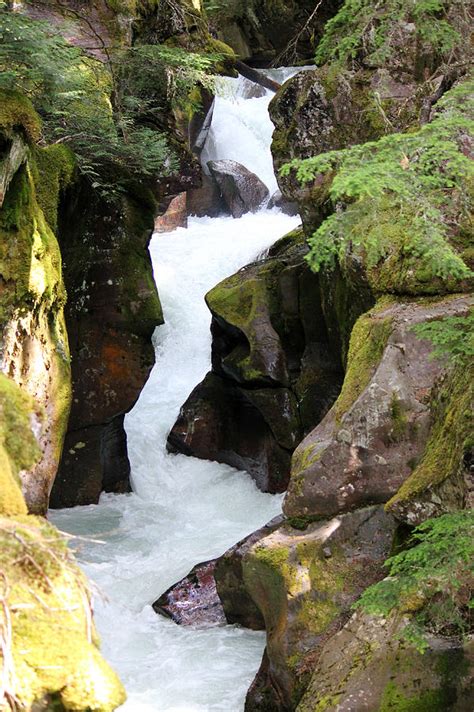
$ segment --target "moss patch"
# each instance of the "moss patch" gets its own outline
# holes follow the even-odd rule
[[[400,504],[409,502],[425,491],[456,475],[462,465],[464,452],[472,443],[473,419],[473,399],[474,367],[471,363],[457,366],[439,388],[432,401],[433,424],[430,437],[421,461],[396,494],[386,505],[388,511]]]
[[[378,317],[373,310],[358,319],[353,329],[351,336],[348,357],[348,363],[344,381],[341,392],[334,406],[337,422],[340,422],[345,413],[349,410],[368,385],[381,359],[393,328],[391,318]]]
[[[89,595],[85,577],[75,564],[64,540],[54,528],[43,520],[25,516],[14,519],[0,519],[0,567],[2,574],[0,584],[9,620],[2,615],[3,650],[10,652],[6,658],[0,651],[0,662],[3,668],[3,682],[7,693],[13,696],[21,709],[28,709],[50,696],[55,696],[67,710],[93,710],[97,712],[111,712],[125,700],[124,691],[117,677],[101,657],[95,645],[96,640],[91,619]]]
[[[57,228],[57,214],[60,195],[71,182],[75,168],[75,158],[71,150],[65,145],[58,144],[43,148],[36,148],[34,152],[34,160],[32,164],[32,171],[35,183],[37,200],[51,229],[55,232]]]
[[[4,90],[0,90],[0,129],[7,135],[11,135],[14,131],[19,129],[23,131],[29,141],[34,143],[39,139],[41,128],[41,122],[39,117],[28,98],[15,92]]]

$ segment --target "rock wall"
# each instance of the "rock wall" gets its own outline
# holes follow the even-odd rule
[[[339,3],[335,0],[325,0],[321,3],[316,3],[309,0],[284,2],[280,0],[231,0],[225,3],[216,3],[217,7],[209,15],[212,27],[213,23],[220,38],[232,47],[241,60],[247,61],[256,66],[268,66],[273,60],[277,66],[290,66],[305,60],[312,60],[315,46],[326,21],[331,17]]]
[[[162,312],[154,281],[147,248],[153,226],[155,204],[126,195],[116,204],[102,199],[82,183],[69,195],[61,212],[59,229],[66,285],[69,297],[66,313],[72,360],[73,403],[61,466],[51,495],[51,506],[58,507],[97,502],[101,491],[127,491],[130,465],[127,458],[123,422],[124,414],[135,404],[155,359],[151,338],[155,327],[163,322]]]
[[[47,149],[34,149],[33,144],[39,133],[39,119],[28,101],[19,96],[3,93],[0,120],[0,168],[2,188],[0,218],[0,269],[2,284],[0,319],[2,332],[0,347],[1,370],[33,397],[35,429],[42,452],[41,458],[21,469],[22,487],[30,513],[45,513],[61,454],[70,406],[70,370],[69,349],[64,317],[66,294],[63,281],[61,253],[54,233],[55,213],[50,208],[56,204],[59,194],[71,178],[75,163],[66,149],[60,148],[51,155]],[[48,172],[43,171],[45,159],[48,165]]]
[[[110,712],[125,701],[125,692],[120,682],[98,651],[98,638],[93,625],[90,594],[85,577],[76,564],[68,549],[66,540],[42,518],[27,514],[27,506],[20,489],[20,473],[31,469],[37,462],[41,462],[42,452],[35,422],[36,401],[10,378],[0,374],[0,558],[2,610],[0,620],[0,667],[2,671],[2,689],[0,703],[5,708],[20,708],[25,710],[50,709],[92,709],[102,712]]]

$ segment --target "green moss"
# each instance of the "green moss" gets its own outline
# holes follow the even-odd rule
[[[390,412],[392,424],[390,437],[395,442],[399,442],[406,438],[408,426],[408,419],[403,409],[402,404],[399,399],[396,392],[393,392],[392,395],[390,407]]]
[[[432,402],[433,424],[430,437],[421,461],[393,498],[385,505],[388,511],[400,504],[407,503],[425,491],[456,475],[462,466],[463,456],[473,429],[473,399],[474,365],[464,364],[455,368],[435,394]]]
[[[4,90],[0,90],[0,128],[5,135],[10,135],[16,130],[23,130],[28,140],[33,143],[39,139],[41,128],[41,122],[39,117],[28,98],[15,92]]]
[[[76,162],[72,151],[66,146],[62,144],[57,144],[44,148],[36,148],[34,152],[34,160],[32,164],[32,171],[35,183],[37,201],[51,229],[55,232],[57,228],[57,219],[58,205],[61,193],[70,185],[75,169]]]
[[[64,708],[70,710],[93,710],[97,712],[111,712],[125,700],[125,694],[119,680],[101,657],[95,645],[88,590],[84,575],[75,564],[64,540],[52,526],[40,518],[23,516],[13,519],[0,519],[0,567],[6,587],[3,610],[8,610],[11,624],[11,641],[3,637],[0,661],[3,665],[3,682],[7,692],[21,709],[30,709],[49,695],[55,696]],[[9,652],[9,658],[2,659],[4,650]]]
[[[9,469],[4,459],[3,466],[5,473],[4,480],[11,474],[16,477],[20,470],[30,468],[40,457],[40,449],[31,429],[31,419],[33,412],[33,402],[30,396],[23,391],[11,380],[0,372],[0,441],[8,458]],[[0,511],[6,511],[1,506]]]
[[[391,319],[379,316],[373,310],[359,318],[354,327],[351,336],[348,357],[348,363],[344,381],[341,392],[334,406],[337,422],[340,422],[345,413],[349,410],[369,383],[381,359],[393,328]]]
[[[336,707],[340,698],[340,695],[327,695],[317,701],[316,705],[312,711],[313,712],[326,712],[326,710]]]
[[[258,561],[278,571],[282,571],[287,566],[289,558],[289,547],[255,547],[254,554]]]
[[[293,486],[297,483],[293,481],[297,479],[299,474],[303,472],[317,462],[321,457],[324,450],[322,447],[317,453],[315,445],[310,445],[305,448],[298,448],[295,453],[292,459],[291,472]]]
[[[445,712],[450,706],[451,699],[448,691],[441,689],[424,691],[418,694],[411,696],[406,696],[403,691],[394,682],[389,682],[386,687],[383,694],[380,705],[380,712]]]
[[[54,302],[59,307],[65,303],[66,296],[61,277],[61,256],[56,239],[48,225],[37,202],[35,187],[28,166],[22,166],[13,178],[6,196],[0,216],[0,272],[7,285],[0,296],[0,320],[6,320],[12,308],[30,307],[35,302],[42,301],[43,305],[50,305]]]

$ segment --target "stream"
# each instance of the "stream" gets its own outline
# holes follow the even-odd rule
[[[210,314],[202,297],[216,284],[265,252],[277,239],[298,225],[299,217],[289,217],[275,209],[234,218],[190,218],[188,228],[153,236],[149,249],[166,322],[154,332],[156,364],[136,405],[125,420],[132,473],[133,494],[101,496],[100,504],[50,512],[50,519],[63,531],[80,537],[72,541],[80,564],[97,589],[94,595],[95,620],[102,642],[102,652],[119,674],[127,690],[128,700],[121,709],[130,712],[236,712],[243,711],[246,692],[260,664],[266,635],[229,625],[204,628],[184,628],[153,612],[150,604],[196,564],[221,555],[225,550],[281,512],[282,497],[260,493],[249,476],[228,466],[166,453],[166,437],[187,397],[210,368]],[[224,158],[235,159],[260,176],[272,193],[276,188],[270,152],[272,126],[267,111],[272,94],[247,99],[248,81],[227,79],[216,104],[212,126],[203,153],[203,161]]]

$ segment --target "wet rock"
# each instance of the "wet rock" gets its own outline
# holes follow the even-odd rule
[[[264,663],[247,697],[246,709],[253,712],[263,712],[267,710],[294,710],[308,683],[315,664],[326,641],[344,625],[354,602],[368,585],[383,577],[383,563],[390,551],[396,527],[395,519],[384,512],[382,507],[370,507],[335,518],[308,525],[304,531],[297,530],[288,523],[282,525],[266,537],[257,541],[245,555],[243,561],[243,579],[246,587],[264,617],[267,634],[266,652],[268,663]],[[325,551],[329,546],[332,556],[327,558]]]
[[[203,216],[216,217],[223,214],[228,214],[228,210],[223,200],[219,189],[216,183],[208,176],[203,173],[201,187],[192,189],[187,192],[187,210],[188,216],[192,216],[203,217]]]
[[[213,289],[206,298],[212,313],[212,372],[193,392],[183,406],[178,421],[170,432],[169,445],[172,450],[226,463],[249,472],[264,491],[281,492],[287,487],[289,456],[304,433],[325,414],[339,392],[342,374],[337,355],[333,353],[329,344],[320,305],[319,280],[310,271],[304,259],[307,249],[297,230],[280,241],[270,250],[268,258],[248,266]]]
[[[352,334],[345,381],[339,398],[324,419],[299,445],[293,456],[291,479],[283,509],[288,517],[326,516],[374,503],[388,502],[411,475],[426,448],[432,423],[430,396],[438,380],[446,371],[446,362],[430,358],[432,343],[418,337],[413,329],[418,324],[435,319],[467,315],[471,298],[462,296],[437,302],[397,303],[387,307],[377,307],[359,320]],[[463,506],[463,487],[454,487],[449,508]]]
[[[244,582],[242,563],[245,556],[256,543],[267,536],[282,524],[283,516],[278,516],[266,525],[241,541],[216,560],[214,575],[218,594],[221,601],[227,622],[231,624],[238,624],[254,630],[261,630],[265,628],[264,620],[261,612],[249,594]]]
[[[114,204],[104,202],[85,185],[80,184],[60,215],[60,239],[63,256],[65,281],[69,297],[66,315],[72,356],[73,401],[69,425],[61,463],[51,497],[51,507],[62,507],[97,502],[104,485],[119,456],[120,468],[119,490],[126,489],[129,471],[124,452],[123,414],[132,408],[147,378],[154,361],[154,350],[150,340],[155,327],[163,322],[162,312],[154,281],[147,248],[153,226],[153,206],[127,195]]]
[[[256,212],[267,200],[269,196],[268,188],[257,176],[242,165],[234,161],[228,160],[208,161],[208,167],[214,180],[219,188],[222,196],[233,217],[238,218],[248,212]]]
[[[220,37],[231,46],[242,60],[251,62],[252,66],[268,66],[274,58],[281,57],[276,66],[295,64],[303,58],[312,61],[314,56],[314,49],[321,35],[324,24],[335,12],[338,3],[331,0],[321,3],[317,11],[309,23],[306,31],[301,31],[310,16],[315,9],[315,4],[311,0],[293,1],[282,3],[276,3],[269,0],[232,0],[225,5],[225,10],[214,12],[215,23]]]
[[[274,416],[281,421],[286,415],[272,392],[269,410],[259,409],[249,397],[256,394],[247,391],[213,373],[209,373],[201,384],[195,388],[181,409],[180,414],[168,437],[168,451],[179,452],[203,459],[225,463],[251,474],[262,491],[283,492],[287,488],[291,452],[281,446],[276,439],[268,422],[270,408]]]
[[[217,592],[214,578],[215,566],[215,561],[209,561],[195,566],[188,575],[179,582],[171,587],[153,603],[153,609],[158,613],[170,618],[179,625],[186,625],[206,626],[224,624],[226,621],[223,609]]]
[[[284,214],[291,215],[298,215],[298,205],[294,202],[289,201],[282,195],[281,191],[277,190],[272,196],[268,204],[268,209],[276,208],[280,209]]]
[[[173,198],[172,198],[166,211],[162,214],[157,216],[154,223],[154,231],[157,233],[165,233],[173,231],[179,227],[187,228],[187,196],[186,192],[184,192]]]
[[[408,622],[407,616],[401,620],[388,620],[362,613],[356,613],[340,632],[336,633],[324,646],[307,691],[297,708],[297,712],[313,712],[324,699],[327,712],[353,712],[361,710],[372,711],[386,709],[421,709],[468,712],[472,705],[472,667],[473,643],[468,641],[463,645],[454,641],[433,637],[429,641],[429,648],[422,654],[400,637]]]

